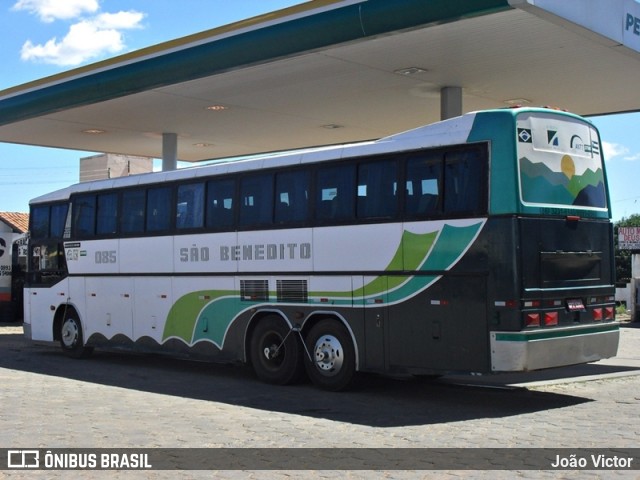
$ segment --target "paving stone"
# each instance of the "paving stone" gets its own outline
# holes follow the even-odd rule
[[[25,341],[16,328],[0,326],[0,378],[2,406],[0,413],[0,448],[335,448],[336,453],[345,448],[635,448],[640,444],[640,329],[631,324],[623,329],[619,358],[554,373],[550,380],[547,373],[515,377],[469,378],[458,376],[430,382],[368,375],[355,390],[344,393],[321,392],[308,383],[284,388],[260,384],[247,369],[154,357],[97,351],[91,359],[77,361],[62,356],[57,348],[33,345]],[[459,470],[437,471],[265,471],[188,471],[188,478],[243,478],[276,479],[301,478],[441,478],[446,479],[473,478],[602,478],[602,471],[477,471]],[[174,479],[176,471],[124,472],[0,471],[2,478]],[[637,471],[606,471],[607,478],[640,478]]]

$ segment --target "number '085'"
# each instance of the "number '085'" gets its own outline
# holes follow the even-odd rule
[[[95,264],[101,264],[116,263],[116,251],[110,250],[112,251],[95,251]]]

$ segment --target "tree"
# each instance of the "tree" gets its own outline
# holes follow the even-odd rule
[[[620,250],[618,247],[618,231],[619,227],[640,227],[640,214],[634,214],[627,218],[624,217],[614,225],[614,243],[615,253],[616,275],[617,282],[627,282],[632,277],[631,264],[632,251],[628,250]]]

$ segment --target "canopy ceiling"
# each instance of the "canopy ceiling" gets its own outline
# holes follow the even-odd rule
[[[5,142],[162,158],[162,133],[178,134],[178,160],[195,162],[208,159],[376,138],[440,120],[440,90],[445,87],[462,87],[462,109],[466,111],[507,106],[512,103],[556,106],[584,115],[640,110],[640,55],[618,43],[555,16],[543,12],[522,1],[492,0],[457,1],[319,0],[254,19],[171,42],[0,92],[0,141]]]

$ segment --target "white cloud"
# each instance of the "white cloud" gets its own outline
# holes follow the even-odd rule
[[[606,142],[606,140],[603,144],[603,151],[605,159],[609,161],[617,157],[624,156],[629,153],[629,149],[622,145],[614,143]]]
[[[103,13],[98,15],[93,19],[93,23],[100,29],[127,29],[140,28],[140,23],[144,17],[144,14],[136,11],[122,11],[115,13]]]
[[[58,19],[71,19],[76,18],[85,13],[93,13],[97,12],[99,8],[99,0],[19,0],[13,5],[13,10],[24,10],[36,15],[44,22],[50,23]]]
[[[606,161],[610,161],[616,158],[620,158],[626,161],[640,161],[640,152],[632,153],[630,149],[626,146],[614,143],[607,142],[603,142],[603,150],[604,156]]]
[[[141,23],[145,15],[135,11],[121,11],[116,13],[102,13],[71,25],[65,37],[59,40],[55,37],[42,44],[35,44],[29,40],[24,43],[21,52],[21,58],[26,61],[36,61],[63,66],[74,66],[95,58],[108,54],[115,54],[125,49],[123,30],[141,28]],[[74,3],[80,3],[80,0],[73,0]],[[86,4],[90,0],[84,0]]]

